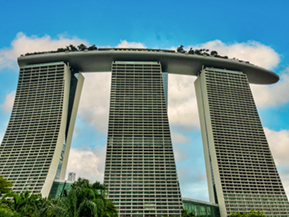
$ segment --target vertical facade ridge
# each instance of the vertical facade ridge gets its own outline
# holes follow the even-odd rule
[[[75,70],[71,73],[70,92],[69,97],[68,116],[68,117],[65,136],[66,137],[65,142],[65,146],[62,151],[62,159],[63,157],[61,169],[59,174],[59,178],[60,180],[64,180],[65,178],[68,160],[71,143],[75,124],[78,108],[81,94],[84,81],[84,76],[79,72]]]
[[[243,212],[248,213],[251,209],[260,210],[265,213],[267,217],[284,216],[289,216],[288,201],[267,142],[249,85],[247,76],[241,72],[210,68],[206,68],[202,70],[195,83],[198,104],[199,108],[207,174],[211,174],[211,180],[208,180],[210,195],[210,201],[219,203],[221,216],[224,217],[234,212]]]
[[[112,64],[112,73],[108,137],[105,169],[104,184],[109,188],[109,197],[116,205],[119,211],[119,216],[162,216],[166,215],[177,216],[181,215],[182,204],[170,134],[161,68],[160,62],[123,62],[117,61]]]

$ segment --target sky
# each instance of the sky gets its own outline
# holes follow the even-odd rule
[[[287,194],[289,196],[289,42],[289,20],[288,15],[289,1],[285,0],[273,1],[246,0],[240,1],[197,1],[191,0],[173,1],[169,0],[149,1],[102,1],[92,0],[81,1],[67,0],[57,1],[16,1],[0,0],[0,140],[2,141],[11,113],[18,79],[19,67],[17,63],[17,57],[28,52],[55,50],[60,47],[64,47],[70,44],[77,45],[82,43],[99,47],[124,47],[174,49],[183,44],[185,49],[194,48],[205,48],[218,51],[219,54],[247,61],[275,72],[280,76],[280,81],[272,85],[251,85],[253,94],[270,148]],[[203,150],[194,86],[195,77],[176,75],[169,75],[169,93],[168,112],[178,174],[182,196],[200,200],[209,201]],[[109,106],[110,84],[110,73],[84,73],[85,80],[80,102],[69,159],[67,172],[76,172],[77,176],[89,179],[103,181]]]

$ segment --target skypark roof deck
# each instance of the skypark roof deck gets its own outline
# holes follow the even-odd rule
[[[113,61],[160,61],[162,66],[162,71],[174,74],[189,75],[197,75],[201,70],[203,66],[230,70],[241,71],[246,74],[250,83],[257,84],[271,84],[275,83],[279,80],[279,76],[275,73],[261,67],[236,60],[231,59],[219,58],[211,56],[205,56],[193,54],[175,52],[171,50],[149,49],[132,49],[102,48],[97,50],[91,51],[58,52],[54,53],[47,53],[18,57],[18,63],[20,67],[28,65],[63,61],[64,62],[68,62],[71,67],[76,68],[82,72],[107,72],[111,71],[111,65]]]

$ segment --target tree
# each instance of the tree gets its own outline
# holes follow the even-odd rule
[[[13,185],[13,184],[5,179],[1,176],[0,177],[0,196],[3,194],[10,192],[11,192],[11,188]]]
[[[42,204],[38,207],[38,211],[37,212],[36,217],[57,217],[51,208],[52,207],[56,205],[57,203],[57,199],[55,199],[50,197],[48,198],[43,198],[42,200]]]
[[[116,208],[112,201],[107,199],[107,188],[98,182],[91,184],[85,179],[78,179],[78,181],[72,184],[72,188],[69,192],[65,190],[58,199],[42,198],[41,194],[33,194],[29,191],[19,193],[9,192],[4,195],[0,200],[0,216],[9,217],[81,217],[85,216],[98,217],[117,217],[118,213]]]
[[[89,47],[88,48],[89,51],[93,50],[97,50],[97,47],[94,45],[93,45]]]
[[[70,44],[71,45],[67,46],[67,50],[72,51],[78,51],[78,49],[74,46]]]
[[[251,210],[249,214],[246,216],[251,217],[265,217],[265,214],[261,212],[258,210],[254,211],[256,210]]]
[[[30,191],[27,191],[19,193],[10,192],[6,194],[1,198],[0,203],[2,208],[6,210],[6,212],[15,213],[11,216],[18,216],[35,217],[37,214],[38,210],[42,207],[43,203],[43,200],[41,194],[33,194],[32,195]],[[8,213],[7,216],[9,216]]]
[[[214,50],[212,51],[211,51],[210,55],[213,56],[219,55],[218,54],[218,52]]]
[[[118,215],[116,208],[110,200],[106,199],[107,195],[107,188],[103,185],[97,182],[90,184],[88,180],[79,178],[76,182],[72,184],[70,192],[65,191],[57,200],[55,203],[48,204],[49,208],[41,213],[47,216],[72,217],[92,216],[90,217],[117,217]]]
[[[5,217],[18,217],[18,216],[20,217],[20,214],[15,211],[11,210],[9,206],[6,205],[8,204],[4,204],[0,203],[0,216]]]
[[[263,213],[258,210],[251,210],[250,213],[247,214],[243,213],[235,212],[237,213],[232,213],[227,217],[266,217],[264,213]]]
[[[188,213],[188,211],[184,209],[182,209],[181,213],[181,217],[195,217],[195,214],[191,213]]]
[[[195,54],[200,55],[202,54],[201,51],[202,50],[196,49],[195,52]]]
[[[58,47],[57,52],[64,52],[68,49],[64,48],[59,48]]]
[[[237,212],[236,213],[232,213],[227,217],[246,217],[246,214]]]
[[[187,52],[190,54],[194,54],[194,52],[193,48],[189,48],[191,49]]]
[[[184,46],[182,44],[181,46],[177,48],[177,52],[181,53],[185,53],[185,50],[183,48]]]
[[[79,51],[83,51],[88,48],[83,44],[79,44],[81,45],[78,45],[78,49]]]

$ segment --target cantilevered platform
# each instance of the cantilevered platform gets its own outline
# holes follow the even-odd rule
[[[74,68],[76,68],[82,72],[106,72],[111,71],[111,65],[113,61],[160,61],[162,66],[162,71],[174,74],[191,75],[196,75],[201,71],[202,66],[218,68],[230,70],[241,71],[246,74],[250,83],[259,84],[271,84],[275,83],[279,80],[279,76],[273,72],[258,66],[236,60],[191,54],[178,53],[173,51],[162,50],[138,49],[101,49],[99,50],[52,53],[24,56],[18,57],[18,63],[20,67],[27,65],[42,63],[57,62],[63,61],[68,63]]]

